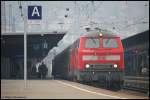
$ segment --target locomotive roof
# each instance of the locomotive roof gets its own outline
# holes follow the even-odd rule
[[[99,37],[100,35],[98,34],[102,33],[103,37],[119,37],[117,35],[110,31],[106,30],[104,30],[96,31],[98,30],[94,31],[96,30],[88,32],[82,36],[80,37]]]

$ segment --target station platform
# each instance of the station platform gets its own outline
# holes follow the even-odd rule
[[[117,91],[113,91],[95,87],[87,85],[69,81],[63,80],[27,80],[25,84],[24,80],[1,80],[1,99],[148,99],[149,97],[145,94],[140,93],[131,91],[123,90]]]

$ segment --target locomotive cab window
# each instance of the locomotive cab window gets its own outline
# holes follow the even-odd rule
[[[96,38],[87,38],[85,42],[85,48],[99,48],[100,46],[100,39]]]
[[[103,47],[106,48],[117,48],[118,46],[117,42],[115,38],[104,38],[103,41]]]

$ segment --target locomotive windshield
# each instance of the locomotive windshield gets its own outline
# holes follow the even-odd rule
[[[85,42],[85,48],[99,48],[100,46],[100,41],[97,37],[97,39],[90,38],[87,38]]]
[[[117,42],[115,38],[105,38],[107,39],[103,39],[103,47],[106,48],[117,48],[118,46]]]

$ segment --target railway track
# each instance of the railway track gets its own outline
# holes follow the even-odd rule
[[[149,94],[149,77],[139,77],[129,76],[125,76],[124,78],[124,82],[123,89],[131,90],[136,91],[147,93]]]
[[[139,92],[146,93],[149,95],[149,89],[144,89],[135,87],[123,86],[122,89],[126,90],[130,90]]]
[[[139,86],[144,84],[138,84],[138,82],[137,80],[134,84],[133,82],[131,83],[130,84],[128,80],[128,83],[127,82],[126,80],[125,82],[127,83],[125,84],[123,85],[121,90],[123,90],[128,91],[128,90],[142,93],[149,95],[149,87],[147,86],[146,85],[150,85],[149,84],[145,82],[144,86],[145,85],[145,87],[144,87],[143,88]],[[120,91],[118,89],[114,88],[106,88],[105,84],[100,83],[102,84],[98,83],[91,82],[89,83],[81,83],[84,84],[89,85],[95,87],[102,88],[114,91]],[[127,86],[126,84],[127,84],[128,84]],[[137,83],[136,84],[136,82],[137,82]]]

